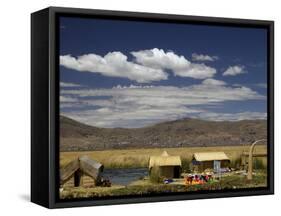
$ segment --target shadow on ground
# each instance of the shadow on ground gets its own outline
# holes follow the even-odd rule
[[[30,195],[28,194],[21,194],[20,193],[19,198],[24,201],[30,202]]]

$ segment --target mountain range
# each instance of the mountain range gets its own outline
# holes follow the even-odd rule
[[[86,151],[112,149],[143,148],[158,148],[181,147],[221,146],[226,146],[248,144],[254,141],[254,140],[266,138],[267,134],[267,127],[266,120],[257,120],[227,121],[209,121],[197,119],[187,118],[173,121],[169,121],[142,128],[101,128],[87,125],[64,116],[60,116],[60,151]]]

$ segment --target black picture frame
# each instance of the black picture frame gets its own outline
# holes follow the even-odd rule
[[[175,15],[147,13],[116,11],[86,9],[50,7],[36,12],[31,15],[31,201],[48,208],[54,208],[87,206],[151,202],[200,199],[245,196],[274,194],[274,21],[269,21],[206,17],[197,16]],[[268,89],[267,87],[268,127],[268,186],[264,188],[222,191],[206,191],[183,194],[172,194],[168,196],[156,196],[144,197],[146,196],[99,199],[79,199],[64,201],[59,199],[58,195],[59,191],[59,154],[59,68],[59,56],[58,52],[59,42],[58,37],[59,31],[57,23],[59,16],[80,17],[97,17],[106,19],[131,20],[139,20],[149,22],[154,21],[168,23],[190,23],[198,25],[206,25],[248,27],[263,28],[267,29],[267,45],[268,49],[267,76]]]

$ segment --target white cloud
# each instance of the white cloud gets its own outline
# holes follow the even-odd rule
[[[165,52],[163,49],[153,48],[155,49],[146,50],[134,51],[130,53],[136,58],[136,62],[149,67],[161,69],[165,69],[178,70],[189,67],[191,63],[183,56],[182,55],[180,56],[176,54],[172,51]]]
[[[266,89],[267,87],[267,83],[250,83],[246,84],[243,84],[246,86],[255,87],[262,88]],[[239,87],[244,86],[241,84],[236,83],[236,84],[231,85],[235,87]]]
[[[102,74],[105,76],[127,78],[136,81],[140,83],[148,83],[153,81],[166,80],[168,76],[168,74],[162,70],[154,68],[148,67],[142,65],[136,64],[127,60],[127,56],[120,52],[109,52],[103,57],[99,55],[95,54],[88,54],[80,56],[76,58],[69,55],[64,55],[60,56],[60,65],[64,66],[70,69],[73,69],[79,71],[84,71]]]
[[[82,87],[82,85],[71,83],[64,82],[60,82],[60,87]]]
[[[256,86],[262,88],[267,88],[267,83],[257,83]]]
[[[221,121],[231,121],[250,120],[257,120],[255,119],[263,120],[267,118],[267,113],[261,112],[249,112],[231,113],[218,113],[208,112],[204,112],[199,114],[199,118],[206,119],[204,120]]]
[[[196,79],[203,79],[213,77],[217,69],[201,64],[192,63],[183,56],[180,56],[171,51],[166,52],[161,49],[155,48],[150,50],[143,50],[131,52],[131,53],[135,58],[135,62],[128,61],[127,56],[120,52],[109,52],[104,57],[93,53],[74,57],[70,55],[64,55],[60,56],[60,65],[74,70],[92,72],[101,74],[105,76],[127,78],[138,82],[139,83],[149,83],[153,81],[159,81],[168,79],[168,73],[164,70],[170,70],[175,76],[188,77]]]
[[[170,86],[141,87],[115,87],[111,89],[80,90],[62,90],[61,93],[62,94],[72,95],[78,97],[113,97],[115,103],[129,103],[133,102],[135,104],[153,106],[167,106],[190,105],[199,105],[212,103],[216,102],[231,101],[258,100],[265,99],[265,96],[261,95],[247,87],[241,87],[235,88],[219,85],[212,85],[200,84],[182,88]]]
[[[71,103],[79,101],[76,99],[76,98],[64,96],[61,95],[60,98],[60,103]]]
[[[205,80],[201,83],[207,85],[218,85],[219,86],[226,85],[226,83],[224,81],[220,80],[212,79],[210,78]]]
[[[225,72],[224,71],[223,76],[235,76],[239,74],[243,74],[248,72],[245,71],[245,67],[244,66],[240,66],[236,65],[234,66],[229,66]]]
[[[94,126],[101,127],[110,127],[108,128],[116,127],[131,127],[133,128],[142,127],[169,120],[173,120],[185,117],[187,113],[195,113],[199,111],[182,107],[168,107],[164,109],[160,109],[159,107],[147,108],[149,107],[136,107],[138,108],[128,106],[126,109],[114,109],[106,107],[98,109],[92,110],[88,110],[76,112],[75,111],[64,113],[62,113],[72,118],[77,120]]]
[[[204,79],[208,78],[213,77],[216,72],[216,69],[209,67],[204,64],[196,64],[192,63],[188,68],[176,70],[175,69],[174,74],[177,76],[186,77],[190,77],[196,79]]]
[[[171,51],[166,52],[162,49],[155,48],[148,50],[143,50],[131,52],[131,54],[135,57],[135,61],[138,63],[148,67],[165,70],[166,69],[171,70],[175,76],[188,77],[196,79],[203,79],[213,77],[216,72],[216,69],[205,65],[206,64],[198,64],[192,63],[185,58],[184,56],[180,56]]]
[[[124,86],[118,85],[112,88],[123,89],[129,88],[133,89],[136,88],[134,89],[143,88],[152,88],[156,86],[150,85],[134,85],[132,84],[128,86]]]
[[[207,79],[200,84],[187,87],[161,86],[142,85],[138,86],[134,85],[126,86],[117,86],[111,89],[76,89],[78,90],[64,89],[61,91],[61,95],[79,99],[79,104],[81,109],[74,109],[70,112],[63,113],[77,120],[92,125],[102,127],[140,127],[164,121],[177,119],[187,117],[204,117],[209,120],[212,116],[208,115],[209,111],[205,110],[207,106],[216,105],[221,105],[227,101],[237,101],[264,100],[266,97],[246,87],[232,87],[228,86],[222,81],[211,79]],[[216,120],[223,118],[233,120],[229,115],[217,114],[222,116]],[[237,115],[235,119],[240,119],[248,115]],[[68,106],[70,103],[62,103]],[[78,104],[74,102],[75,108]],[[89,108],[85,109],[86,105]],[[92,105],[96,108],[91,108]],[[205,107],[204,109],[199,107]]]
[[[218,56],[212,56],[200,54],[194,53],[192,55],[192,60],[195,61],[215,61],[219,59]]]

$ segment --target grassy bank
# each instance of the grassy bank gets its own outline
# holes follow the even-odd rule
[[[160,155],[165,149],[171,155],[177,155],[181,156],[182,162],[182,166],[183,170],[188,170],[190,161],[191,161],[193,153],[198,152],[203,152],[222,151],[226,153],[230,159],[232,164],[236,165],[240,163],[240,157],[244,150],[248,152],[249,146],[244,147],[242,146],[221,146],[217,147],[195,147],[173,148],[135,149],[119,150],[90,151],[74,152],[60,152],[60,167],[65,165],[76,158],[82,155],[87,155],[92,158],[100,162],[107,168],[126,168],[147,167],[148,163],[149,157],[153,155]],[[265,158],[259,158],[255,165],[258,167],[266,167],[266,162]],[[255,147],[255,152],[266,152],[266,146],[260,145]]]
[[[167,193],[180,192],[189,192],[206,190],[210,191],[214,190],[233,189],[264,187],[266,186],[266,176],[265,172],[257,172],[252,181],[247,181],[245,175],[239,175],[225,176],[219,181],[203,184],[205,185],[195,185],[173,184],[158,184],[152,183],[148,180],[140,180],[127,186],[100,187],[87,188],[81,187],[73,188],[66,188],[60,193],[61,199],[81,198],[115,196],[140,195],[151,195]]]

